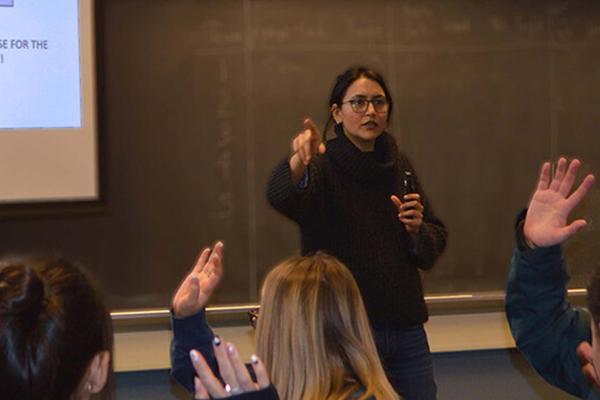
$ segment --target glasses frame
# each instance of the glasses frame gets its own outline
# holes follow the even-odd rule
[[[348,103],[350,104],[352,111],[358,114],[363,114],[367,112],[369,108],[369,104],[372,104],[375,112],[381,114],[389,112],[389,102],[385,96],[376,96],[376,97],[369,99],[365,97],[361,97],[355,98],[342,102],[342,105]],[[383,99],[385,102],[384,106],[386,110],[378,110],[379,107],[377,107],[375,101]],[[366,101],[366,105],[363,111],[356,109],[357,105],[356,104],[357,101]]]

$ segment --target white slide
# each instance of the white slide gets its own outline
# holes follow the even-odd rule
[[[81,127],[81,99],[80,95],[78,5],[76,1],[19,0],[0,0],[0,5],[6,6],[0,9],[0,52],[3,56],[1,60],[0,87],[0,128],[46,128]]]
[[[98,199],[97,142],[93,24],[93,0],[0,0],[0,201],[9,203],[87,200]]]

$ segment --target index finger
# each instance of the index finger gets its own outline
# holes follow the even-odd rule
[[[220,257],[222,257],[223,249],[224,245],[223,242],[219,241],[217,241],[214,246],[212,252],[219,256]]]
[[[215,268],[220,269],[223,255],[223,251],[224,245],[221,241],[218,241],[214,246],[207,263],[212,263]]]
[[[320,131],[319,129],[310,118],[306,118],[304,121],[304,126],[305,128],[310,130],[311,132],[311,139],[315,140],[315,137],[319,139],[320,141]]]

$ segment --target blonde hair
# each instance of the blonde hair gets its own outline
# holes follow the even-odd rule
[[[361,390],[361,395],[353,398],[366,399],[372,396],[378,399],[398,399],[385,374],[379,359],[362,299],[354,278],[346,267],[334,257],[319,252],[312,256],[292,258],[281,263],[268,274],[264,282],[260,316],[256,332],[258,353],[268,367],[271,379],[282,399],[324,400],[345,399]]]

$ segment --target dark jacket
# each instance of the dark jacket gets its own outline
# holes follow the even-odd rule
[[[420,275],[418,269],[430,269],[445,247],[447,234],[444,224],[435,215],[431,205],[417,179],[415,179],[415,190],[420,194],[424,208],[424,222],[414,242],[398,219],[396,207],[389,198],[393,193],[402,199],[404,171],[410,171],[417,176],[408,158],[399,152],[393,138],[385,132],[375,141],[375,153],[362,152],[342,133],[327,142],[327,150],[324,154],[313,157],[308,168],[308,185],[303,189],[293,184],[287,157],[277,165],[268,184],[267,193],[268,200],[274,208],[298,224],[301,232],[302,254],[309,254],[321,249],[335,256],[345,263],[354,276],[360,289],[371,323],[376,327],[403,328],[424,323],[428,318]]]

